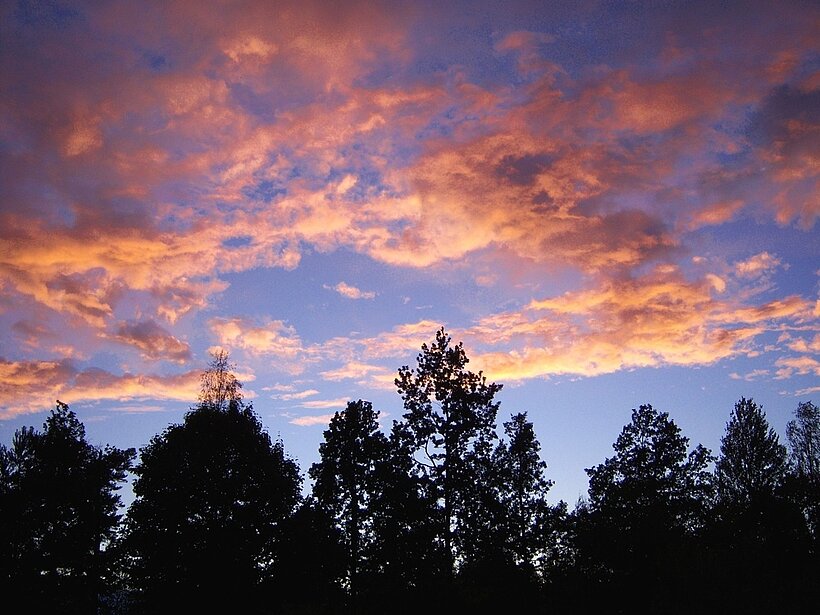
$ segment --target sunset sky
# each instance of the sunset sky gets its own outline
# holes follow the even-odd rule
[[[551,498],[574,502],[587,486],[583,468],[603,461],[633,407],[645,402],[670,413],[690,439],[716,450],[732,405],[742,396],[756,398],[781,434],[799,401],[820,401],[820,232],[820,9],[816,2],[231,2],[63,2],[5,1],[0,9],[0,442],[7,444],[20,425],[40,425],[57,398],[68,403],[86,425],[91,441],[139,448],[196,402],[199,378],[214,347],[229,349],[246,394],[272,435],[279,434],[305,470],[313,460],[329,416],[352,399],[370,399],[389,423],[403,412],[392,380],[442,324],[466,348],[472,368],[503,384],[500,422],[516,411],[530,412],[555,484]]]

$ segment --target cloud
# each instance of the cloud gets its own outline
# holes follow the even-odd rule
[[[318,400],[302,401],[299,405],[304,408],[318,409],[333,408],[345,408],[348,402],[348,398],[335,398],[337,399],[323,400]]]
[[[741,278],[758,278],[771,272],[781,266],[782,262],[779,258],[766,252],[762,252],[753,256],[746,260],[735,263],[735,274]]]
[[[379,374],[388,371],[382,366],[367,364],[355,361],[347,362],[344,366],[337,369],[320,372],[320,376],[327,380],[335,381],[347,379],[352,379],[363,378],[374,373]]]
[[[119,342],[137,347],[144,358],[152,360],[169,360],[184,364],[191,359],[191,350],[187,343],[179,340],[151,319],[142,321],[129,321],[119,323],[115,334],[107,336]]]
[[[304,426],[327,425],[333,417],[333,414],[325,414],[321,415],[312,415],[297,417],[290,420],[289,423],[299,426]]]
[[[788,336],[781,341],[788,341],[787,347],[792,351],[806,353],[815,353],[820,354],[820,334],[815,334],[812,339],[807,341],[804,337],[792,339]]]
[[[211,329],[218,339],[220,344],[229,348],[238,348],[257,356],[272,356],[279,359],[278,367],[297,374],[303,369],[304,363],[310,360],[295,329],[287,325],[282,320],[274,320],[258,326],[245,319],[239,318],[214,318],[209,323]]]
[[[730,377],[734,380],[744,380],[748,382],[754,381],[758,379],[769,375],[769,370],[763,369],[757,369],[743,375],[741,375],[735,372],[730,373]]]
[[[721,225],[733,219],[744,206],[744,201],[737,199],[723,201],[713,203],[692,212],[689,224],[689,229],[696,229],[710,225]]]
[[[223,52],[234,62],[240,62],[244,60],[268,61],[279,49],[275,43],[269,42],[256,36],[251,35],[234,39],[223,48]]]
[[[212,316],[231,275],[261,268],[297,269],[304,253],[351,251],[388,266],[413,268],[432,277],[451,269],[503,293],[513,284],[502,268],[538,280],[534,300],[516,298],[520,307],[490,307],[460,331],[478,347],[484,365],[514,379],[565,373],[590,375],[643,366],[705,364],[753,350],[763,332],[778,324],[808,321],[806,298],[780,295],[765,303],[750,301],[754,290],[783,265],[772,249],[698,278],[673,267],[713,231],[730,237],[733,223],[746,217],[811,231],[820,212],[818,199],[818,81],[812,66],[816,53],[812,22],[801,5],[749,8],[749,20],[770,24],[764,34],[720,9],[694,19],[690,12],[646,11],[640,20],[623,20],[615,32],[522,31],[517,9],[494,9],[476,19],[493,37],[462,36],[446,7],[380,9],[358,1],[337,9],[309,1],[284,5],[256,2],[209,7],[173,2],[147,10],[127,3],[76,9],[58,29],[48,17],[3,19],[4,50],[17,67],[0,93],[0,185],[0,306],[27,352],[42,359],[21,362],[58,391],[81,374],[73,364],[45,360],[57,348],[82,348],[91,356],[104,344],[127,343],[148,359],[191,360],[185,328],[206,321],[219,344],[267,359],[294,375],[321,361],[325,378],[353,378],[387,387],[391,374],[355,367],[412,355],[440,324],[434,319],[390,326],[381,335],[336,337],[309,345],[283,320]],[[373,299],[376,294],[341,282],[333,290],[352,299]],[[675,36],[645,37],[640,34],[674,19]],[[797,339],[788,342],[794,353],[817,346]],[[140,376],[116,376],[136,392]],[[16,401],[24,385],[11,385],[4,395]],[[784,374],[812,368],[783,362]],[[554,295],[553,279],[568,293]]]
[[[775,364],[778,368],[776,375],[776,379],[787,379],[797,375],[806,375],[811,374],[816,376],[820,376],[820,361],[808,356],[801,356],[799,357],[782,357],[776,360]]]
[[[774,322],[798,323],[811,318],[812,303],[795,296],[754,306],[744,305],[713,295],[714,284],[707,278],[688,282],[675,268],[658,270],[642,278],[607,282],[601,287],[533,301],[522,311],[501,313],[481,319],[476,325],[461,332],[466,340],[474,337],[476,345],[501,345],[513,349],[504,351],[482,350],[473,360],[493,378],[513,380],[562,374],[595,375],[627,369],[668,365],[707,365],[729,357],[752,352],[755,342]]]
[[[194,402],[198,394],[201,371],[195,370],[173,375],[145,375],[126,373],[118,375],[96,368],[78,369],[71,360],[49,361],[9,361],[0,359],[0,416],[7,418],[20,414],[42,411],[52,407],[58,398],[67,403],[96,401],[163,400]]]
[[[363,291],[356,287],[348,284],[343,281],[333,286],[324,285],[325,290],[326,289],[334,290],[344,297],[351,299],[372,299],[376,297],[376,292],[372,291]]]
[[[315,389],[309,389],[303,391],[291,393],[284,393],[278,394],[273,396],[274,399],[285,401],[300,400],[319,394],[319,391]]]
[[[815,387],[810,387],[798,390],[794,392],[794,396],[808,396],[820,392],[820,386],[813,386]]]

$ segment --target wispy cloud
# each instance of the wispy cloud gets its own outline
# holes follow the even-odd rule
[[[23,413],[40,411],[52,407],[57,398],[67,403],[111,400],[124,401],[141,399],[152,400],[169,400],[189,402],[195,401],[199,390],[200,371],[196,370],[174,375],[143,375],[127,373],[116,375],[101,369],[92,368],[79,370],[71,360],[49,361],[0,361],[0,416],[7,417]]]
[[[341,398],[322,400],[315,400],[303,401],[298,405],[304,408],[317,409],[337,408],[341,409],[345,408],[349,400],[348,398]]]
[[[325,289],[334,290],[341,295],[350,299],[373,299],[377,296],[375,291],[363,291],[356,287],[348,284],[342,281],[334,286],[323,285]]]
[[[292,424],[305,427],[319,425],[327,425],[333,417],[333,414],[324,414],[322,415],[312,415],[297,417],[290,420],[289,423]]]
[[[276,399],[284,401],[300,400],[319,394],[319,391],[315,389],[309,389],[303,391],[291,393],[285,393],[277,394],[273,396]]]

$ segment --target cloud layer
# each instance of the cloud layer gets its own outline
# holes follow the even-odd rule
[[[807,261],[817,256],[816,221],[820,213],[820,74],[817,69],[817,8],[800,2],[743,7],[742,15],[721,4],[642,11],[640,18],[607,7],[535,9],[521,2],[467,19],[467,5],[351,3],[334,10],[322,2],[238,2],[209,8],[174,1],[147,10],[132,3],[19,3],[0,8],[4,59],[0,72],[0,315],[4,377],[0,406],[7,415],[50,406],[56,394],[75,399],[179,399],[191,394],[191,375],[214,343],[241,353],[249,368],[386,389],[393,369],[445,322],[476,347],[476,362],[502,381],[566,374],[589,376],[642,367],[708,365],[735,356],[771,355],[764,377],[784,379],[817,374],[816,277],[788,290],[777,285],[795,261],[783,246],[804,242]],[[340,269],[315,282],[318,298],[303,299],[304,287],[275,289],[309,305],[332,300],[389,310],[388,280],[410,271],[436,285],[443,278],[492,289],[500,299],[463,312],[454,304],[419,322],[400,312],[375,320],[364,334],[337,317],[306,332],[257,303],[228,312],[220,304],[235,277],[259,271],[297,272],[307,256],[346,253],[361,256],[381,277]],[[118,365],[99,366],[98,353],[115,354]],[[791,336],[775,351],[769,337],[774,332]],[[751,227],[781,239],[745,237]]]

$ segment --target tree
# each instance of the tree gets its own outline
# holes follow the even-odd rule
[[[790,483],[792,495],[802,510],[815,545],[815,557],[820,557],[820,549],[816,546],[820,540],[820,409],[810,402],[799,403],[795,413],[795,418],[787,423],[787,437],[790,448],[790,460],[792,472]]]
[[[105,590],[102,583],[109,573],[111,562],[106,548],[114,536],[119,518],[120,497],[117,493],[135,454],[133,449],[119,449],[111,446],[97,447],[87,442],[84,426],[66,404],[58,401],[40,432],[28,427],[16,431],[10,450],[0,444],[0,527],[4,528],[0,542],[3,581],[7,593],[23,596],[39,610],[58,612],[90,612],[96,609]]]
[[[301,478],[297,464],[286,455],[282,441],[273,442],[250,406],[244,405],[235,388],[224,388],[225,376],[216,377],[217,387],[211,388],[215,370],[222,370],[226,359],[218,355],[203,379],[203,393],[200,405],[186,414],[182,424],[171,425],[143,448],[135,471],[134,500],[127,514],[124,549],[129,559],[130,580],[146,610],[251,608],[261,601],[264,589],[275,575],[279,561],[282,526],[292,514],[300,499]]]
[[[528,421],[526,412],[513,415],[509,421],[503,424],[507,441],[501,442],[494,453],[494,461],[501,479],[501,501],[504,512],[504,528],[508,546],[517,565],[527,570],[534,570],[536,565],[543,565],[548,555],[553,513],[552,509],[547,502],[546,496],[553,483],[544,476],[547,465],[540,457],[541,446],[535,434],[532,422]]]
[[[699,445],[687,454],[689,439],[680,434],[680,429],[669,417],[668,413],[656,411],[651,405],[641,405],[638,410],[633,410],[631,422],[625,426],[614,445],[615,455],[596,467],[585,470],[590,478],[589,505],[591,510],[604,513],[610,518],[627,525],[649,521],[662,527],[672,527],[687,531],[696,529],[701,519],[701,514],[712,487],[707,467],[711,459],[710,451]]]
[[[494,398],[502,385],[488,383],[481,372],[475,373],[467,369],[468,359],[461,343],[452,346],[451,338],[442,327],[437,333],[435,342],[430,345],[423,344],[417,359],[417,368],[402,367],[395,382],[406,411],[403,417],[412,441],[412,453],[417,471],[442,507],[439,535],[448,561],[448,574],[452,574],[456,562],[463,551],[464,543],[459,541],[463,528],[471,520],[463,511],[470,500],[475,486],[471,479],[471,461],[473,466],[479,450],[488,450],[486,444],[495,438],[495,422],[498,406]]]
[[[614,594],[607,599],[626,601],[619,608],[627,610],[639,595],[650,608],[661,612],[671,607],[665,601],[672,588],[688,579],[689,545],[702,527],[711,491],[711,480],[707,467],[711,459],[710,451],[699,445],[687,454],[688,440],[667,413],[657,411],[650,405],[643,405],[632,412],[631,422],[625,426],[613,446],[615,455],[599,465],[585,470],[590,478],[588,506],[577,514],[577,527],[581,564],[596,581],[608,582]]]
[[[370,402],[359,400],[349,403],[344,411],[335,413],[319,447],[320,461],[310,466],[309,475],[314,480],[313,495],[320,508],[326,511],[337,525],[347,549],[347,580],[354,612],[360,588],[359,576],[363,565],[362,559],[373,543],[373,496],[376,492],[380,465],[386,462],[388,443],[386,436],[379,429],[378,412],[374,411]]]
[[[451,590],[447,581],[451,562],[445,555],[440,537],[442,510],[438,505],[436,492],[424,475],[418,473],[413,454],[415,450],[415,438],[405,422],[394,421],[389,437],[386,460],[376,466],[375,490],[370,501],[373,542],[368,548],[367,567],[374,580],[370,589],[368,600],[370,612],[413,613],[417,611],[417,605],[435,598],[438,593]]]
[[[342,583],[347,574],[347,551],[335,521],[311,499],[306,498],[291,517],[284,522],[281,533],[279,569],[266,595],[267,612],[317,614],[325,613],[332,615],[339,613],[341,605],[345,602],[346,596]]]
[[[718,500],[714,512],[712,547],[715,565],[714,577],[717,582],[716,595],[725,596],[724,606],[741,612],[770,612],[776,609],[799,610],[801,589],[803,585],[808,538],[805,520],[798,507],[787,496],[787,454],[776,433],[769,425],[762,407],[750,399],[742,398],[735,404],[721,441],[720,455],[715,466]]]
[[[790,458],[795,474],[820,492],[820,409],[810,401],[799,403],[795,413],[795,418],[787,424],[787,437],[790,447]]]
[[[212,360],[209,367],[201,376],[201,388],[199,399],[201,406],[210,406],[224,410],[232,403],[242,403],[242,383],[238,380],[233,372],[234,366],[230,364],[228,352],[223,349],[218,349],[212,353]]]
[[[780,444],[777,434],[768,424],[763,408],[750,399],[741,398],[735,405],[721,442],[720,455],[716,464],[715,472],[719,499],[735,506],[747,506],[757,500],[771,496],[781,486],[787,472],[787,457],[785,447]]]
[[[548,503],[546,497],[552,483],[543,476],[547,465],[540,457],[540,446],[526,413],[519,413],[503,424],[505,437],[491,450],[489,440],[479,440],[467,454],[467,469],[473,486],[462,512],[468,521],[459,526],[462,561],[458,578],[464,606],[479,609],[525,611],[531,610],[537,602],[542,581],[554,556],[561,506],[555,511]]]

